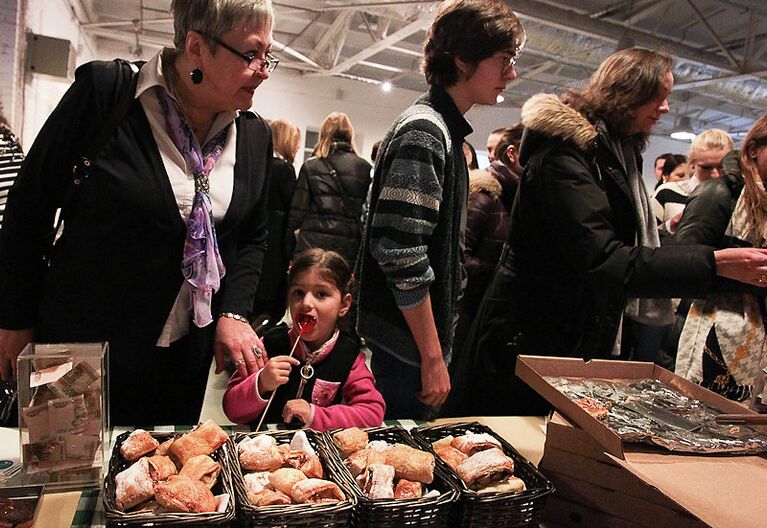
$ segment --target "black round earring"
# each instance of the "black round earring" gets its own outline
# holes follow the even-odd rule
[[[196,68],[190,72],[190,76],[192,83],[198,85],[202,82],[203,78],[203,72],[198,68]]]

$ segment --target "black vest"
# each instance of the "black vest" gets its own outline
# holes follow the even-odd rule
[[[342,390],[351,369],[360,351],[360,344],[348,334],[341,332],[335,344],[329,354],[321,361],[313,364],[314,374],[305,384],[301,398],[312,403],[312,392],[317,379],[332,382],[341,382],[334,399],[329,405],[335,405],[342,402]],[[265,423],[283,424],[282,413],[285,404],[289,401],[295,399],[301,379],[300,371],[304,363],[299,366],[293,367],[287,383],[277,388],[275,396],[265,418]],[[281,324],[267,331],[263,338],[264,346],[271,356],[289,354],[291,344],[287,325]],[[250,424],[256,426],[257,420]]]

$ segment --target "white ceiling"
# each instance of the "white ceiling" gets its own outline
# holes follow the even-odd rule
[[[541,91],[560,92],[566,87],[583,82],[603,59],[619,47],[635,45],[663,50],[674,56],[676,84],[671,99],[671,113],[659,123],[658,133],[671,131],[682,117],[689,119],[695,132],[715,126],[741,136],[767,108],[767,2],[762,0],[513,0],[507,3],[520,15],[529,37],[517,66],[518,78],[506,88],[504,106],[519,106],[530,96]],[[274,51],[281,60],[280,67],[301,72],[308,77],[334,75],[372,83],[388,81],[400,88],[422,91],[426,85],[418,70],[424,33],[433,17],[438,1],[402,1],[274,0],[276,18]],[[159,46],[172,44],[172,23],[168,13],[170,0],[68,0],[86,32],[100,39],[123,43],[134,55],[147,57]]]

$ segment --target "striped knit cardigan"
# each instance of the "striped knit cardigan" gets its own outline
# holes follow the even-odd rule
[[[24,157],[23,153],[18,140],[11,130],[3,124],[0,124],[0,226],[2,222],[8,194],[10,188],[14,182]]]
[[[430,293],[435,322],[443,352],[449,362],[458,301],[465,275],[462,252],[462,224],[465,220],[468,185],[468,173],[461,145],[472,129],[443,88],[433,87],[399,116],[382,142],[374,173],[370,204],[357,266],[358,334],[369,342],[406,363],[416,366],[420,364],[420,354],[400,310],[419,306]]]

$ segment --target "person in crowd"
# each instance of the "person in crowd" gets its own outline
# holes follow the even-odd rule
[[[518,354],[608,358],[615,354],[617,337],[624,313],[646,324],[666,325],[673,317],[669,297],[701,296],[722,284],[724,276],[758,286],[767,273],[767,251],[750,248],[731,248],[715,251],[707,246],[659,247],[657,227],[641,177],[641,152],[654,125],[669,110],[668,99],[673,84],[672,63],[670,57],[647,49],[631,48],[612,54],[599,66],[583,90],[570,89],[562,98],[547,94],[535,95],[522,106],[522,121],[526,129],[521,149],[524,171],[514,206],[505,250],[467,341],[467,352],[474,358],[470,371],[457,374],[466,377],[469,393],[454,395],[474,405],[466,410],[492,415],[545,414],[549,406],[513,374]]]
[[[665,165],[666,160],[673,155],[670,153],[666,153],[659,156],[655,159],[654,166],[654,174],[656,181],[655,189],[663,183],[662,175]]]
[[[301,168],[291,204],[288,222],[288,255],[294,255],[308,248],[316,247],[337,251],[351,264],[355,263],[361,238],[363,207],[371,180],[371,165],[356,154],[353,125],[347,115],[338,111],[327,116],[322,123],[314,156],[310,157]]]
[[[13,184],[15,180],[24,157],[23,151],[17,138],[4,115],[2,106],[0,103],[0,228],[2,228],[5,206],[7,201],[8,191]]]
[[[291,320],[295,322],[307,317],[316,320],[316,326],[307,333],[302,333],[294,357],[289,355],[298,337],[296,326],[278,325],[264,335],[264,344],[271,357],[263,368],[245,377],[236,372],[231,378],[223,399],[223,410],[231,420],[238,423],[256,422],[265,411],[267,423],[290,422],[297,419],[306,426],[318,431],[344,427],[373,427],[381,425],[385,410],[384,399],[375,387],[373,376],[366,366],[365,357],[357,340],[339,329],[338,321],[348,313],[351,303],[350,285],[353,279],[351,270],[345,260],[336,252],[315,248],[303,251],[294,258],[289,274],[288,301]],[[273,401],[267,410],[267,402],[271,396]]]
[[[17,356],[27,342],[109,342],[110,423],[121,425],[150,424],[192,424],[198,421],[213,352],[218,371],[223,370],[225,357],[231,359],[243,375],[264,365],[263,346],[249,323],[266,244],[268,174],[271,170],[272,144],[269,126],[250,110],[254,91],[268,78],[278,62],[271,54],[273,11],[270,0],[173,0],[175,48],[161,50],[135,74],[134,66],[121,61],[88,63],[77,69],[75,81],[48,119],[29,152],[8,200],[5,225],[0,234],[0,372],[5,380],[12,377]],[[52,248],[53,215],[62,206],[63,231]],[[115,115],[115,101],[128,103],[125,115]],[[80,156],[92,156],[75,170],[90,177],[72,177]]]
[[[381,143],[381,140],[377,140],[373,145],[371,149],[371,160],[374,165],[375,163],[377,158]],[[372,166],[371,169],[372,171]]]
[[[297,126],[285,120],[278,119],[270,122],[273,140],[273,155],[268,204],[268,232],[267,247],[254,305],[254,328],[269,327],[276,325],[283,317],[285,310],[285,305],[288,267],[290,259],[285,250],[287,243],[285,238],[288,234],[287,221],[296,181],[296,176],[293,164],[300,147],[300,131]]]
[[[734,146],[732,138],[726,131],[714,128],[705,131],[697,135],[691,145],[688,159],[692,172],[690,193],[699,184],[709,179],[719,177],[721,168],[720,164],[725,155],[733,150]]]
[[[466,223],[468,173],[462,149],[464,139],[473,130],[463,116],[474,104],[493,105],[506,84],[517,76],[513,65],[526,37],[518,17],[501,0],[485,1],[450,0],[441,3],[426,38],[422,67],[430,89],[396,119],[383,141],[375,169],[371,202],[357,269],[359,314],[357,330],[372,351],[371,367],[387,404],[387,417],[423,419],[433,414],[433,407],[441,405],[451,389],[447,367],[451,357],[457,303],[465,283],[461,234]]]
[[[455,331],[453,364],[457,363],[463,342],[473,320],[473,316],[489,284],[501,253],[508,229],[511,209],[522,169],[518,162],[519,149],[523,128],[521,124],[504,130],[496,147],[496,159],[485,171],[479,170],[469,171],[469,192],[465,235],[464,258],[467,275],[467,282],[463,296],[459,304],[459,316]]]
[[[678,217],[683,210],[690,191],[690,181],[688,173],[688,165],[686,155],[671,155],[666,159],[661,176],[663,182],[654,192],[651,201],[652,206],[659,229],[662,243],[664,238],[672,233],[672,228],[671,224],[675,217],[678,222]]]
[[[765,366],[765,317],[763,307],[763,291],[743,288],[733,293],[713,292],[703,298],[693,300],[680,337],[676,362],[676,373],[728,398],[739,401],[749,400],[758,370]],[[757,120],[745,138],[741,150],[730,153],[716,163],[720,177],[703,181],[690,195],[678,229],[673,239],[674,244],[705,244],[716,248],[735,247],[767,248],[767,194],[764,186],[767,179],[767,114]],[[760,276],[759,285],[767,284],[767,276]]]
[[[488,155],[488,161],[491,163],[496,160],[495,153],[496,147],[505,128],[497,128],[490,133],[487,138],[486,147]]]
[[[469,171],[479,169],[477,159],[476,152],[473,146],[468,141],[464,141],[463,146],[463,151]]]

